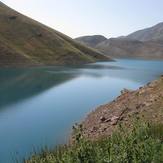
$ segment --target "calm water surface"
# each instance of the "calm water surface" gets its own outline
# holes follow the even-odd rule
[[[117,62],[104,62],[86,65],[83,67],[72,68],[56,67],[34,68],[22,69],[0,69],[0,163],[13,163],[15,158],[19,160],[30,155],[33,150],[38,151],[45,146],[51,148],[58,144],[65,143],[67,138],[70,133],[72,124],[80,121],[92,110],[97,106],[113,100],[118,95],[123,88],[135,89],[160,76],[163,72],[163,61],[128,60],[117,60]]]

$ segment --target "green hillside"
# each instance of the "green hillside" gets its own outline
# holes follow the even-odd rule
[[[11,66],[19,66],[52,65],[77,64],[87,63],[106,60],[110,59],[99,52],[75,42],[74,40],[67,36],[46,26],[23,15],[11,9],[1,2],[0,3],[0,66],[10,67]]]

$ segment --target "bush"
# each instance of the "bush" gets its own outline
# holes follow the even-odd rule
[[[29,163],[162,163],[163,161],[163,124],[151,125],[147,123],[142,123],[138,122],[140,123],[136,123],[132,129],[128,129],[124,127],[120,126],[118,130],[112,134],[112,136],[108,138],[98,140],[93,142],[85,139],[80,132],[81,127],[76,130],[76,143],[72,146],[67,146],[59,147],[53,151],[46,150],[40,155],[33,156],[30,160],[24,162]]]

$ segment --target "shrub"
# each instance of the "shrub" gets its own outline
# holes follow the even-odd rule
[[[163,124],[157,124],[141,123],[137,123],[130,129],[120,126],[118,130],[111,135],[113,136],[103,139],[97,141],[93,141],[87,140],[83,137],[81,133],[80,134],[81,126],[76,131],[76,143],[72,146],[67,146],[59,147],[53,151],[45,150],[42,154],[34,156],[29,160],[25,161],[27,163],[163,163]]]

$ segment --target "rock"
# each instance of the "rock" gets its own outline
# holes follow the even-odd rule
[[[106,119],[105,122],[110,122],[111,121],[110,117],[109,119]]]
[[[145,103],[142,103],[141,106],[142,107],[146,106]]]
[[[136,112],[133,112],[133,114],[137,114],[136,115],[140,113],[138,111],[134,111]]]
[[[143,94],[144,92],[145,94],[145,90],[143,89],[142,89],[139,91],[139,95]]]
[[[144,102],[143,105],[147,107],[149,107],[151,104],[148,102]]]
[[[157,81],[155,81],[151,82],[152,83],[148,86],[151,88],[155,87],[157,85]]]
[[[116,125],[117,123],[117,121],[115,120],[111,122],[111,125]]]
[[[124,120],[124,116],[122,116],[118,119],[121,121]]]
[[[96,128],[95,126],[91,128],[91,132],[96,132],[97,130],[97,126]]]
[[[100,122],[105,122],[106,118],[103,116],[100,117]]]
[[[131,91],[125,88],[122,90],[121,89],[121,94],[123,94],[131,92]]]
[[[139,90],[143,88],[144,87],[139,87]]]
[[[107,129],[107,127],[104,127],[102,130],[102,132],[105,132]]]
[[[111,121],[118,120],[120,118],[117,116],[113,116],[111,119]]]
[[[137,104],[136,107],[136,109],[139,109],[141,106],[141,104]]]
[[[116,125],[120,117],[116,116],[113,116],[111,119],[111,125]]]
[[[153,115],[153,118],[157,118],[157,115]]]
[[[152,83],[150,82],[148,82],[147,85],[148,86]]]

